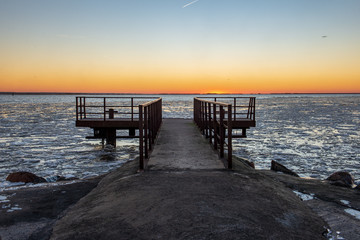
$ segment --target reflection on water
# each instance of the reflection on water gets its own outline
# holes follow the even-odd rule
[[[359,155],[360,151],[360,113],[359,109],[360,95],[258,95],[257,100],[257,127],[248,130],[248,139],[234,139],[234,154],[254,161],[257,168],[269,168],[271,160],[276,160],[304,176],[310,176],[324,178],[334,171],[342,170],[349,171],[358,179],[360,179]],[[63,175],[73,176],[84,178],[105,173],[121,165],[127,161],[136,158],[138,153],[138,139],[124,139],[118,140],[116,149],[107,148],[103,149],[99,140],[89,140],[84,137],[93,134],[91,129],[75,127],[75,96],[59,95],[14,95],[0,95],[0,182],[4,180],[10,172],[19,171],[30,171],[44,177]],[[164,95],[163,100],[163,118],[193,118],[193,95]]]
[[[360,140],[359,118],[358,111],[360,103],[360,96],[333,96],[321,95],[319,96],[313,96],[291,97],[286,98],[274,97],[270,99],[258,99],[257,118],[257,127],[249,131],[248,138],[244,140],[238,140],[235,145],[237,150],[235,154],[248,158],[255,162],[257,167],[262,168],[269,168],[271,159],[275,160],[280,162],[304,176],[310,176],[320,178],[324,178],[335,171],[343,170],[351,172],[357,179],[360,179],[360,168],[359,164],[360,156],[359,146]]]

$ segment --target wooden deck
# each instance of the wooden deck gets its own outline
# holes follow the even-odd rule
[[[132,128],[139,129],[139,119],[107,119],[105,122],[104,120],[99,118],[100,119],[86,119],[76,120],[76,127],[102,128],[106,128],[127,129]],[[236,121],[232,120],[233,129],[240,129],[245,128],[256,127],[256,121],[244,119],[237,119]],[[227,122],[225,119],[225,124],[227,124]]]

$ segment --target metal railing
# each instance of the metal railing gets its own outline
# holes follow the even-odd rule
[[[198,97],[198,99],[213,100],[211,101],[231,104],[232,106],[232,117],[233,121],[242,120],[250,120],[255,121],[255,102],[256,98],[254,97]]]
[[[139,137],[139,165],[140,171],[144,169],[149,158],[149,155],[152,149],[160,127],[162,122],[162,98],[154,97],[76,97],[76,120],[106,121],[123,120],[134,122],[138,121]],[[112,141],[116,141],[116,131],[114,136]],[[115,132],[116,128],[112,127]],[[122,124],[120,122],[119,128]]]
[[[149,160],[149,155],[153,147],[157,135],[162,122],[162,99],[158,97],[158,99],[139,105],[138,109],[139,113],[139,156],[140,154],[139,161],[139,167],[142,171],[146,166],[148,158]]]
[[[149,100],[158,99],[157,97],[91,97],[80,96],[76,98],[76,121],[80,120],[89,119],[87,120],[96,119],[106,121],[109,119],[127,119],[133,121],[139,118],[138,106],[143,103]]]
[[[203,134],[208,138],[213,148],[219,152],[219,156],[223,159],[225,155],[225,146],[227,150],[227,161],[223,163],[228,169],[232,169],[232,122],[233,120],[232,105],[228,103],[216,102],[198,98],[194,98],[194,120],[197,125],[200,129]]]

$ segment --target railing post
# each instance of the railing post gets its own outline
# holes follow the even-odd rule
[[[213,124],[211,120],[212,117],[211,112],[211,103],[208,103],[208,114],[209,118],[208,120],[209,136],[209,141],[211,145],[212,143],[212,124]]]
[[[80,97],[80,119],[83,119],[83,112],[82,107],[83,109],[82,102],[82,97]]]
[[[104,96],[103,101],[104,106],[103,104],[104,108],[103,106],[104,113],[103,118],[104,116],[104,121],[106,121],[106,99]]]
[[[131,99],[131,120],[132,122],[134,120],[133,115],[134,115],[133,106],[134,108],[133,101],[133,96]]]
[[[143,109],[142,105],[139,105],[139,156],[139,166],[140,170],[143,170],[144,168],[144,162],[143,145]]]
[[[255,108],[256,110],[255,106],[256,98],[253,98],[253,119],[251,120],[255,121],[256,120],[255,115]]]
[[[152,137],[153,125],[152,127],[153,123],[153,118],[152,105],[154,104],[150,104],[148,107],[148,121],[149,137],[148,135],[149,141],[149,150],[153,149],[152,148]]]
[[[196,113],[197,112],[196,109],[196,104],[197,100],[198,99],[194,98],[193,105],[193,118],[195,123],[197,124]]]
[[[146,160],[149,156],[148,155],[148,108],[146,105],[144,108],[144,126],[145,134],[144,132],[145,137],[144,135],[145,141],[145,158]]]
[[[84,118],[86,118],[86,98],[84,97],[83,103],[84,105],[83,106],[84,114]]]
[[[216,104],[213,104],[213,120],[214,136],[214,149],[218,149],[218,129],[217,127],[218,123],[217,125],[216,109]]]
[[[77,122],[79,118],[78,117],[78,97],[76,97],[76,120]]]
[[[160,123],[161,125],[162,117],[162,99],[160,99],[160,115],[159,113],[160,117]]]
[[[209,104],[205,102],[204,105],[204,117],[205,115],[204,119],[204,123],[205,133],[206,138],[208,138],[209,134],[208,133],[208,111],[207,111],[208,109],[207,104]]]
[[[223,158],[224,156],[224,134],[225,136],[224,131],[225,133],[224,124],[224,110],[222,105],[220,105],[220,124],[219,128],[220,134],[220,157]]]
[[[234,97],[234,121],[236,121],[236,107],[237,109],[236,101],[236,97]]]
[[[228,107],[228,118],[227,122],[228,136],[228,161],[228,169],[232,169],[232,107],[230,104]]]

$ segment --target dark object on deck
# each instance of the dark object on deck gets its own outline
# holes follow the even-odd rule
[[[16,172],[9,174],[6,179],[6,181],[15,182],[33,183],[39,183],[46,182],[46,180],[45,179],[34,174],[29,172]]]
[[[207,100],[207,97],[198,97],[194,99],[194,120],[202,133],[204,135],[208,138],[210,143],[214,149],[219,151],[219,155],[221,159],[225,159],[225,150],[227,150],[227,161],[224,161],[224,165],[229,169],[232,169],[232,138],[246,138],[246,130],[256,126],[255,115],[255,97],[219,97],[213,98],[214,101]],[[238,129],[242,130],[240,135],[233,134],[233,131]],[[219,98],[221,102],[217,101]]]
[[[347,172],[339,171],[340,172],[336,172],[329,176],[326,180],[330,181],[331,184],[344,187],[353,188],[354,186],[354,179],[352,175],[351,174]]]
[[[286,174],[294,176],[299,177],[299,175],[292,171],[287,168],[281,164],[276,162],[277,161],[272,160],[271,165],[271,169],[272,171],[281,172],[285,174]]]

